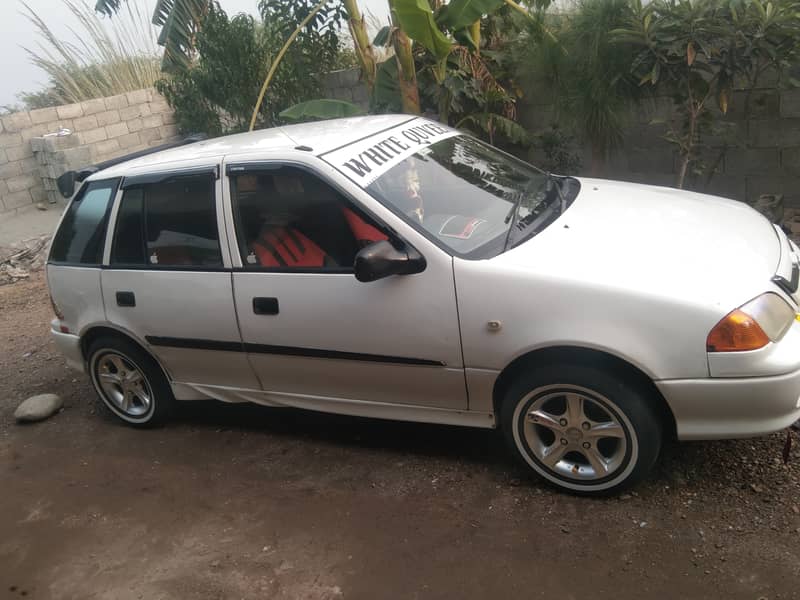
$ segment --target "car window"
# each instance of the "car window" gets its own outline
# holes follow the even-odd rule
[[[70,205],[54,238],[50,258],[54,262],[73,264],[97,265],[101,263],[111,202],[116,191],[119,179],[89,182]]]
[[[564,210],[563,196],[555,179],[537,169],[469,136],[457,135],[422,147],[398,162],[375,179],[366,189],[383,204],[401,214],[414,226],[455,254],[468,259],[488,259],[542,230]]]
[[[214,180],[210,174],[179,176],[158,183],[139,185],[125,190],[118,213],[117,224],[112,250],[112,264],[124,266],[171,267],[222,267],[215,203]]]
[[[306,270],[310,269],[351,270],[357,253],[363,247],[377,241],[389,239],[387,233],[372,219],[331,186],[307,171],[295,167],[277,166],[273,168],[236,169],[230,176],[234,212],[241,257],[246,268],[278,270]]]

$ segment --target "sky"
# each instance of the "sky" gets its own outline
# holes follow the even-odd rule
[[[21,0],[0,0],[0,106],[18,103],[16,95],[21,92],[37,91],[45,87],[47,79],[44,73],[31,63],[22,46],[35,47],[37,38],[33,26],[22,12],[24,8]],[[64,4],[64,0],[27,0],[27,4],[44,19],[55,34],[67,40],[75,40],[70,31],[70,26],[74,26],[73,16]],[[243,12],[257,15],[258,0],[220,0],[221,7],[229,14]],[[369,12],[382,21],[388,20],[388,9],[387,0],[360,0],[359,4],[365,12]],[[154,0],[127,0],[148,8],[149,13]]]

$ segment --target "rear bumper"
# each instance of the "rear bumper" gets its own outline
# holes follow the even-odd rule
[[[676,420],[678,439],[685,440],[716,439],[751,437],[768,434],[786,428],[800,418],[800,369],[789,374],[767,377],[733,378],[714,378],[690,380],[671,380],[655,382],[671,409]]]
[[[85,361],[83,355],[79,336],[71,334],[66,334],[51,328],[51,335],[58,349],[66,359],[68,366],[82,372],[86,371]]]

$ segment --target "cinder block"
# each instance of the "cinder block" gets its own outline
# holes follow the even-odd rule
[[[162,113],[171,111],[172,109],[168,103],[164,98],[159,96],[152,102],[147,105],[152,114],[158,113]]]
[[[73,119],[59,119],[61,120],[51,121],[46,123],[47,133],[56,133],[63,129],[73,130]]]
[[[747,176],[747,202],[754,202],[761,194],[783,194],[786,199],[797,197],[800,192],[800,179],[796,177],[776,176]]]
[[[789,174],[800,177],[800,147],[796,147],[792,148],[784,148],[781,152],[781,162],[783,171]]]
[[[8,148],[22,145],[23,141],[21,134],[17,133],[4,133],[0,135],[0,149]]]
[[[89,145],[85,145],[64,150],[61,154],[61,161],[67,168],[63,169],[72,168],[80,168],[89,165],[91,162],[91,150]]]
[[[78,133],[98,128],[99,125],[97,119],[94,115],[91,115],[80,118],[74,120],[73,128],[73,132]]]
[[[38,170],[38,163],[34,157],[29,157],[21,160],[21,170],[23,174],[27,174],[34,173]]]
[[[15,112],[3,117],[2,120],[5,131],[10,133],[19,132],[24,129],[32,126],[32,122],[28,113],[23,111]]]
[[[22,174],[22,165],[21,161],[16,161],[14,162],[9,162],[0,166],[0,179],[4,179],[20,175]]]
[[[102,141],[108,138],[107,132],[105,127],[99,127],[91,130],[81,132],[77,134],[81,144],[90,144]]]
[[[38,185],[28,190],[31,196],[32,203],[47,202],[47,195],[46,191],[42,185]]]
[[[141,118],[134,118],[127,121],[128,130],[131,132],[135,132],[139,131],[143,129],[143,123]]]
[[[44,191],[53,191],[57,190],[57,184],[55,179],[46,176],[42,176],[42,182]]]
[[[30,143],[23,143],[22,145],[9,148],[8,147],[5,151],[8,161],[15,161],[24,159],[33,156],[33,152]]]
[[[31,188],[38,184],[38,179],[29,174],[24,174],[6,179],[6,183],[10,192],[15,192]]]
[[[5,150],[0,149],[0,165],[6,164],[8,161],[9,163]]]
[[[146,116],[142,120],[143,128],[150,128],[157,127],[163,124],[162,118],[160,114],[155,114]]]
[[[83,110],[83,115],[93,115],[102,112],[106,110],[105,103],[103,98],[97,98],[85,101],[81,103]]]
[[[62,136],[49,136],[44,138],[45,152],[55,152],[77,146],[80,142],[77,135],[73,134]]]
[[[35,137],[39,137],[44,135],[50,132],[46,124],[39,124],[37,125],[32,125],[31,127],[21,130],[20,133],[24,142],[29,144],[29,141]]]
[[[780,98],[780,113],[782,117],[793,118],[800,117],[800,89],[792,89],[783,91]]]
[[[155,128],[151,129],[143,130],[139,132],[140,138],[143,143],[148,144],[157,140],[161,140],[161,135],[160,128]]]
[[[762,148],[752,149],[732,148],[727,151],[725,158],[725,172],[730,174],[741,175],[756,175],[772,173],[778,173],[780,170],[780,151],[776,148]]]
[[[128,102],[124,93],[120,95],[108,97],[104,99],[105,106],[107,110],[118,110],[124,108],[128,106]]]
[[[159,128],[161,136],[165,143],[168,141],[172,141],[173,138],[177,137],[178,133],[177,127],[174,125],[165,125]]]
[[[169,111],[171,112],[162,113],[161,115],[162,121],[164,125],[173,124],[176,122],[175,112]]]
[[[57,114],[59,119],[74,119],[83,116],[83,109],[81,104],[69,104],[56,107]]]
[[[125,149],[141,144],[141,140],[138,133],[131,133],[126,135],[116,138],[121,149]]]
[[[138,117],[150,114],[149,104],[136,104],[138,105],[129,106],[119,111],[120,119],[127,122]]]
[[[128,134],[129,132],[127,124],[123,122],[119,122],[105,127],[106,133],[109,139],[117,137]]]
[[[109,156],[119,151],[119,144],[118,139],[109,139],[92,146],[95,155],[99,157],[111,157]]]
[[[120,111],[116,110],[108,110],[98,113],[96,116],[98,126],[102,127],[116,123],[121,120],[121,116]]]
[[[42,124],[51,122],[57,120],[58,118],[57,112],[55,107],[51,107],[34,110],[29,112],[30,119],[33,124]]]
[[[766,148],[800,146],[800,118],[773,119],[755,120],[748,121],[748,138],[750,146]]]
[[[9,210],[32,204],[32,198],[28,189],[7,194],[3,199],[6,209]]]
[[[141,89],[135,91],[127,92],[126,96],[128,101],[129,105],[139,104],[148,102],[150,100],[149,89]]]

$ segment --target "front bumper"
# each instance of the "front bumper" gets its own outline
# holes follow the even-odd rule
[[[766,377],[732,378],[715,378],[688,380],[668,380],[655,382],[671,409],[676,421],[678,439],[685,440],[716,439],[752,437],[771,433],[786,428],[800,418],[800,369],[788,374]]]
[[[63,333],[51,328],[51,334],[54,341],[59,350],[66,359],[68,366],[82,372],[86,372],[86,367],[79,336],[71,334]]]

